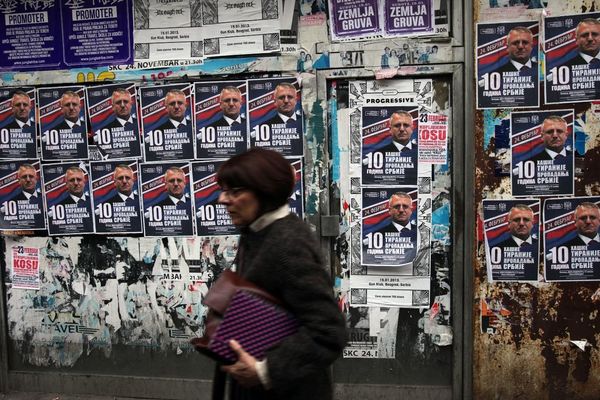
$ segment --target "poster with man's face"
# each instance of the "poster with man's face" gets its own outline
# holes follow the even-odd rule
[[[417,254],[419,231],[416,223],[417,205],[417,188],[413,186],[385,188],[362,188],[361,234],[362,247],[361,258],[361,264],[369,266],[375,266],[398,267],[413,262]]]
[[[38,157],[37,152],[36,128],[35,113],[36,104],[35,97],[35,90],[32,88],[5,88],[0,90],[0,159],[33,159]]]
[[[521,199],[519,200],[483,200],[483,211],[486,252],[486,262],[489,281],[538,281],[539,252],[540,247],[539,234],[540,208],[539,199]]]
[[[243,152],[248,149],[247,119],[246,115],[247,93],[246,81],[222,81],[218,82],[195,82],[194,87],[195,98],[194,111],[196,134],[196,157],[200,159],[212,159],[227,158]]]
[[[600,237],[598,233],[600,226],[600,197],[575,197],[573,198],[555,198],[545,200],[543,217],[544,229],[544,273],[546,281],[600,281]]]
[[[191,113],[192,84],[173,84],[160,86],[144,87],[140,88],[140,97],[145,157],[145,161],[182,160],[194,159],[194,134]]]
[[[71,87],[38,88],[39,118],[39,129],[41,141],[42,159],[55,161],[88,159],[87,124],[85,114],[85,91],[83,86],[69,86]]]
[[[550,111],[516,112],[511,113],[511,172],[512,192],[513,196],[535,196],[565,194],[573,194],[574,184],[573,115],[573,110],[554,110]]]
[[[248,80],[248,98],[250,147],[262,147],[277,151],[288,157],[303,157],[303,117],[299,84],[295,78],[272,78],[268,79]]]
[[[545,55],[545,102],[571,104],[575,102],[586,102],[600,99],[600,12],[547,17],[543,20],[545,39],[544,45]]]
[[[4,161],[0,162],[0,230],[42,230],[46,228],[40,177],[40,162],[37,160]]]
[[[196,220],[197,235],[201,236],[208,235],[218,235],[237,234],[238,232],[230,217],[226,206],[218,203],[221,190],[216,180],[216,173],[225,160],[213,160],[209,161],[194,162],[191,164],[193,179],[193,183],[194,209]]]
[[[93,134],[93,143],[99,151],[101,158],[106,160],[117,159],[138,158],[142,157],[139,123],[137,115],[137,96],[136,85],[132,83],[115,84],[87,87],[86,91],[88,103],[88,113]]]
[[[146,163],[140,164],[140,168],[144,222],[144,231],[146,236],[194,236],[193,224],[192,203],[190,183],[191,175],[189,162],[169,162],[167,163]]]
[[[107,161],[91,162],[91,184],[96,233],[113,233],[128,234],[141,233],[142,229],[138,177],[138,164],[134,159],[127,161]]]
[[[477,53],[476,57],[477,79],[477,109],[497,108],[539,107],[539,41],[539,21],[521,21],[519,22],[485,23],[477,23]]]
[[[89,177],[89,166],[84,162],[69,162],[57,164],[46,164],[42,165],[43,184],[46,203],[48,229],[50,235],[77,235],[89,233],[94,233],[94,222],[90,192]]]
[[[418,159],[418,109],[416,105],[405,105],[389,106],[386,98],[378,97],[367,97],[362,108],[362,185],[415,185],[417,181]],[[412,103],[415,95],[411,92],[407,98]],[[401,99],[405,99],[405,96],[397,96]]]

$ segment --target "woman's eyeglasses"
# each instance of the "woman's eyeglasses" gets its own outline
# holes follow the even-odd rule
[[[236,198],[242,193],[248,189],[244,187],[235,187],[233,188],[221,188],[221,193],[225,196],[229,198]]]

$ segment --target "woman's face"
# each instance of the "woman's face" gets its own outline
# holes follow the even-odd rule
[[[225,205],[234,225],[239,226],[245,226],[249,225],[258,217],[259,207],[259,202],[255,194],[250,190],[243,188],[231,188],[223,187],[218,199],[218,203]]]

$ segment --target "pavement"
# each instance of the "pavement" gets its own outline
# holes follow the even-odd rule
[[[157,399],[140,398],[105,396],[83,395],[64,395],[56,393],[45,393],[23,392],[10,392],[0,394],[0,400],[155,400]]]

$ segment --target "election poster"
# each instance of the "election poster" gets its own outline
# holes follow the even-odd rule
[[[419,138],[418,142],[419,146],[418,159],[419,163],[441,164],[446,164],[448,160],[448,116],[442,114],[426,113],[419,114]]]
[[[560,198],[546,199],[543,212],[545,261],[544,268],[545,280],[549,282],[570,281],[600,281],[600,238],[598,232],[600,225],[600,213],[599,209],[600,197],[576,197],[572,198]]]
[[[192,85],[187,83],[160,86],[140,87],[140,97],[145,155],[145,161],[182,160],[194,159],[194,134],[191,115],[191,109]]]
[[[103,159],[115,159],[138,158],[142,157],[139,122],[137,115],[137,94],[136,85],[132,83],[122,83],[118,84],[86,87],[86,92],[88,107],[88,113],[93,134],[93,142],[97,147]]]
[[[247,88],[246,81],[221,81],[219,82],[195,82],[194,87],[194,124],[196,131],[196,159],[212,159],[227,158],[248,150],[247,117],[246,119]]]
[[[331,36],[333,40],[364,39],[382,35],[382,31],[379,19],[379,9],[377,0],[356,0],[352,1],[338,0],[329,0],[329,7],[331,18],[329,18]]]
[[[64,43],[62,47],[65,64],[69,67],[81,66],[116,65],[130,65],[133,61],[133,31],[132,6],[133,0],[116,0],[101,2],[94,0],[79,0],[77,1],[61,1],[61,18]]]
[[[85,92],[83,86],[66,86],[68,87],[38,88],[39,116],[39,127],[41,142],[41,153],[43,161],[88,159],[87,124],[85,114]]]
[[[209,57],[228,55],[254,54],[274,52],[280,51],[281,43],[280,39],[281,19],[283,9],[281,0],[243,1],[239,0],[233,1],[201,0],[203,25],[202,32],[202,37],[204,41],[204,56]]]
[[[56,164],[42,164],[42,171],[43,183],[46,205],[48,229],[50,235],[76,235],[94,233],[94,222],[90,192],[89,173],[89,166],[84,162],[72,162]]]
[[[13,289],[31,289],[38,290],[40,287],[40,275],[39,252],[39,247],[28,247],[19,245],[17,246],[11,246],[9,250],[12,258],[11,267],[11,285]]]
[[[596,39],[600,36],[600,12],[547,17],[543,19],[545,37],[544,41],[545,61],[545,103],[567,103],[591,101],[600,99],[600,40]]]
[[[194,162],[191,164],[193,181],[194,208],[196,219],[196,235],[202,236],[236,234],[238,233],[230,217],[226,206],[218,203],[221,190],[216,181],[216,173],[220,166],[223,164],[224,160],[213,160],[209,161]]]
[[[540,205],[539,199],[521,199],[517,200],[483,200],[483,211],[486,257],[486,263],[489,281],[538,281],[538,273],[540,244],[539,239]]]
[[[140,168],[142,184],[142,194],[145,236],[194,236],[193,228],[192,203],[190,185],[190,165],[186,162],[172,162],[168,163],[140,163]]]
[[[42,230],[46,228],[41,188],[40,171],[40,164],[39,160],[22,160],[18,161],[0,161],[0,229],[5,230]]]
[[[90,163],[92,185],[92,195],[96,232],[100,234],[129,234],[142,233],[142,222],[138,181],[138,164],[134,159],[127,161],[102,161]]]
[[[387,37],[427,35],[434,33],[434,13],[433,0],[383,0],[383,10],[382,14],[384,21],[384,32]]]
[[[364,103],[361,110],[362,130],[361,144],[362,172],[362,185],[416,185],[417,181],[418,157],[418,110],[415,93],[395,93],[386,97],[386,92],[365,95]]]
[[[529,196],[566,195],[574,193],[574,163],[573,140],[573,110],[554,110],[550,111],[516,112],[511,113],[511,172],[512,196]]]
[[[371,188],[363,187],[361,191],[362,195],[361,225],[362,257],[360,262],[364,265],[394,267],[405,265],[413,262],[417,253],[419,231],[416,223],[417,219],[417,187],[413,186],[382,188]]]
[[[288,157],[303,157],[303,117],[301,104],[299,82],[294,78],[277,78],[248,80],[250,147],[262,147],[277,151]]]
[[[35,114],[36,105],[35,96],[35,90],[32,88],[4,88],[0,90],[0,159],[32,159],[37,157],[37,148]]]
[[[134,33],[135,53],[134,57],[136,61],[177,60],[194,60],[200,63],[203,56],[202,9],[200,0],[183,1],[179,0],[173,1],[147,0],[149,1],[134,1]]]
[[[477,24],[477,43],[476,58],[477,80],[477,109],[539,107],[539,21],[522,21],[520,22],[482,23]]]
[[[303,176],[303,166],[302,159],[291,159],[289,160],[295,172],[295,185],[292,194],[289,199],[290,211],[295,214],[301,219],[303,219],[304,213],[304,205],[303,201],[304,197]]]
[[[58,69],[62,62],[62,41],[60,5],[58,0],[38,1],[40,2],[12,1],[3,2],[0,12],[0,44],[1,54],[0,69],[7,70],[25,70]]]

